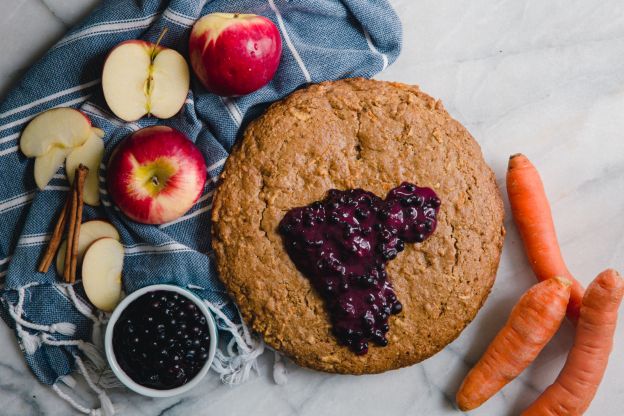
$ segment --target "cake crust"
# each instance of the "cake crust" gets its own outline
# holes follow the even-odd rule
[[[441,103],[422,92],[416,86],[356,78],[311,85],[272,105],[266,113],[250,124],[226,163],[214,200],[212,216],[212,242],[220,277],[248,324],[264,337],[265,342],[303,366],[327,372],[355,374],[376,373],[414,364],[430,357],[456,338],[473,318],[487,297],[494,282],[504,238],[503,203],[493,173],[484,160],[479,146],[466,129],[446,112]],[[421,244],[407,244],[404,252],[388,264],[388,275],[404,308],[401,313],[390,317],[387,347],[371,346],[367,355],[358,356],[336,341],[321,297],[288,257],[276,227],[289,209],[321,200],[329,189],[363,188],[383,198],[388,191],[405,181],[432,188],[442,201],[436,232]]]

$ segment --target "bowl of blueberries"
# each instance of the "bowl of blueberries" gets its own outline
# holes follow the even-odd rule
[[[215,321],[205,304],[191,292],[178,286],[159,284],[145,287],[134,292],[125,298],[116,308],[110,318],[105,335],[105,347],[107,359],[111,368],[120,381],[130,389],[140,394],[151,397],[169,397],[183,393],[195,387],[208,372],[215,354],[217,339],[217,333]]]

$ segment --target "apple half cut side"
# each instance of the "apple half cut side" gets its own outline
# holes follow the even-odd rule
[[[72,149],[55,146],[53,146],[48,152],[35,158],[34,171],[34,176],[36,184],[40,190],[44,190],[46,186],[62,164],[65,159]]]
[[[91,122],[84,114],[77,110],[70,108],[56,108],[43,112],[32,119],[22,133],[20,140],[20,148],[23,154],[28,157],[37,157],[42,156],[49,152],[53,147],[66,148],[71,148],[82,145],[90,136]]]
[[[73,183],[76,167],[77,169],[81,163],[90,169],[86,179],[84,187],[84,202],[92,206],[97,206],[100,204],[99,181],[98,171],[104,154],[104,143],[102,139],[104,132],[100,129],[96,128],[92,128],[89,138],[84,144],[71,150],[66,160],[66,172],[69,183]]]
[[[120,240],[120,236],[116,228],[109,222],[101,220],[93,220],[82,223],[79,237],[77,255],[77,265],[80,266],[83,260],[84,254],[91,244],[102,238],[112,238],[118,241]],[[56,260],[56,267],[59,274],[63,274],[65,263],[65,254],[67,246],[67,242],[65,239],[61,244],[58,250]]]
[[[120,44],[111,51],[105,61],[102,78],[102,86],[105,99],[112,112],[118,117],[126,121],[135,121],[147,114],[163,119],[169,118],[177,114],[183,105],[188,93],[190,82],[190,75],[187,62],[181,54],[174,50],[141,40],[130,40]]]
[[[82,267],[82,280],[84,289],[87,297],[95,307],[106,312],[111,312],[119,302],[121,298],[122,288],[122,274],[124,258],[124,247],[120,242],[113,238],[101,238],[93,243],[87,250],[84,256]]]

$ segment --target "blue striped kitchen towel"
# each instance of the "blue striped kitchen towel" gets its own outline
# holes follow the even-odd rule
[[[400,49],[401,31],[400,21],[386,0],[107,0],[44,55],[0,105],[0,290],[0,314],[14,330],[29,367],[41,382],[50,385],[64,398],[70,401],[67,375],[77,368],[85,376],[106,366],[99,356],[97,346],[106,317],[94,310],[87,300],[79,283],[73,286],[59,283],[54,266],[45,274],[36,273],[36,269],[68,189],[68,183],[62,167],[44,191],[36,191],[33,175],[33,161],[24,157],[18,147],[20,133],[31,118],[47,109],[65,106],[79,108],[90,117],[94,125],[106,131],[106,162],[111,149],[124,137],[140,128],[156,124],[168,125],[184,132],[202,151],[208,166],[208,179],[204,194],[188,213],[176,221],[160,226],[141,225],[128,220],[112,206],[105,190],[103,164],[99,173],[103,205],[97,208],[85,207],[85,219],[108,218],[119,230],[125,247],[124,286],[127,293],[153,283],[170,283],[190,288],[211,306],[226,344],[218,353],[214,368],[226,382],[234,383],[245,379],[264,344],[249,334],[218,278],[211,255],[210,236],[210,219],[211,198],[221,170],[242,126],[265,109],[267,105],[307,83],[357,76],[371,77],[396,59]],[[269,85],[252,94],[236,98],[223,98],[207,93],[194,79],[183,109],[169,121],[146,118],[130,124],[111,115],[103,99],[99,78],[106,53],[119,42],[136,38],[154,41],[166,26],[169,30],[162,42],[187,56],[187,42],[192,25],[198,17],[215,11],[255,13],[266,16],[280,28],[284,46],[282,60],[276,76]],[[99,376],[100,383],[91,383],[102,402],[106,402],[104,391],[106,377]],[[91,410],[75,402],[76,408],[84,412]]]

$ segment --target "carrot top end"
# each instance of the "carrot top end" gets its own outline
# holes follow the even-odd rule
[[[552,278],[556,280],[565,287],[568,287],[572,285],[572,281],[564,277],[560,276],[556,276]]]

